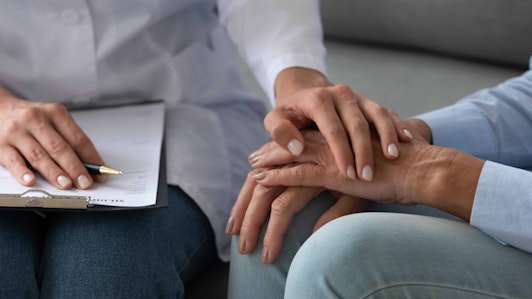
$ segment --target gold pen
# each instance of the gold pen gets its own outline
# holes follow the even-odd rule
[[[89,173],[93,174],[102,175],[100,174],[111,175],[122,175],[123,173],[122,171],[108,167],[103,165],[99,165],[87,163],[83,163],[83,164],[88,171]]]

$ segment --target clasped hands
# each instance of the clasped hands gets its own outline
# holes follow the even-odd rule
[[[325,190],[329,190],[336,199],[336,203],[320,217],[315,225],[314,230],[332,220],[344,215],[363,211],[369,207],[370,201],[365,199],[406,204],[413,204],[399,187],[404,185],[406,178],[405,173],[417,153],[422,152],[427,141],[416,132],[417,128],[401,119],[394,113],[343,85],[331,85],[325,88],[314,88],[299,90],[288,94],[291,98],[282,102],[265,118],[265,125],[274,141],[267,143],[248,157],[253,169],[248,175],[231,213],[226,229],[226,233],[239,236],[238,251],[243,254],[251,253],[257,246],[261,227],[269,218],[262,246],[262,262],[269,263],[274,262],[281,252],[284,235],[288,230],[295,214],[304,208],[312,199]],[[418,150],[402,152],[407,146]],[[290,145],[295,140],[297,146]],[[289,99],[304,97],[298,100]]]

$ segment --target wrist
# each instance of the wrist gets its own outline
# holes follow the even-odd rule
[[[307,88],[320,87],[327,87],[332,85],[332,84],[323,73],[313,69],[301,67],[291,67],[281,71],[276,78],[274,87],[276,99],[282,98],[283,95],[295,92],[296,91]]]
[[[480,173],[483,167],[484,161],[457,150],[433,146],[426,146],[424,150],[420,153],[412,171],[413,177],[408,180],[413,183],[411,189],[412,197],[416,203],[427,205],[447,212],[463,219],[469,221]]]
[[[433,144],[432,134],[432,130],[431,129],[423,120],[417,119],[409,119],[407,122],[414,127],[417,132],[430,144]]]

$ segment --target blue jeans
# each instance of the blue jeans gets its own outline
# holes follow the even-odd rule
[[[260,249],[249,255],[243,256],[236,251],[237,237],[233,241],[229,291],[230,298],[350,298],[532,298],[532,254],[502,245],[475,228],[445,213],[423,206],[405,207],[375,205],[372,212],[349,215],[331,222],[310,236],[313,224],[319,215],[332,204],[332,200],[323,194],[297,215],[292,227],[286,236],[282,254],[279,260],[273,265],[261,265]],[[425,216],[404,213],[429,214]]]
[[[177,187],[169,186],[169,204],[166,208],[110,212],[95,212],[49,213],[46,219],[31,212],[12,212],[4,211],[0,213],[0,298],[88,298],[184,298],[184,283],[216,257],[216,251],[213,233],[207,218],[190,198]]]

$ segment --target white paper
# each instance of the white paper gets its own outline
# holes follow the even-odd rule
[[[125,207],[139,207],[153,205],[156,201],[159,173],[161,148],[164,128],[164,103],[156,103],[112,108],[76,111],[72,112],[72,116],[93,142],[96,148],[108,166],[122,171],[124,175],[109,175],[109,180],[105,183],[95,183],[90,190],[80,190],[73,188],[69,190],[59,190],[38,175],[36,185],[29,188],[18,183],[4,167],[0,167],[0,193],[21,194],[29,189],[37,189],[44,190],[54,195],[67,195],[90,196],[90,204]]]

